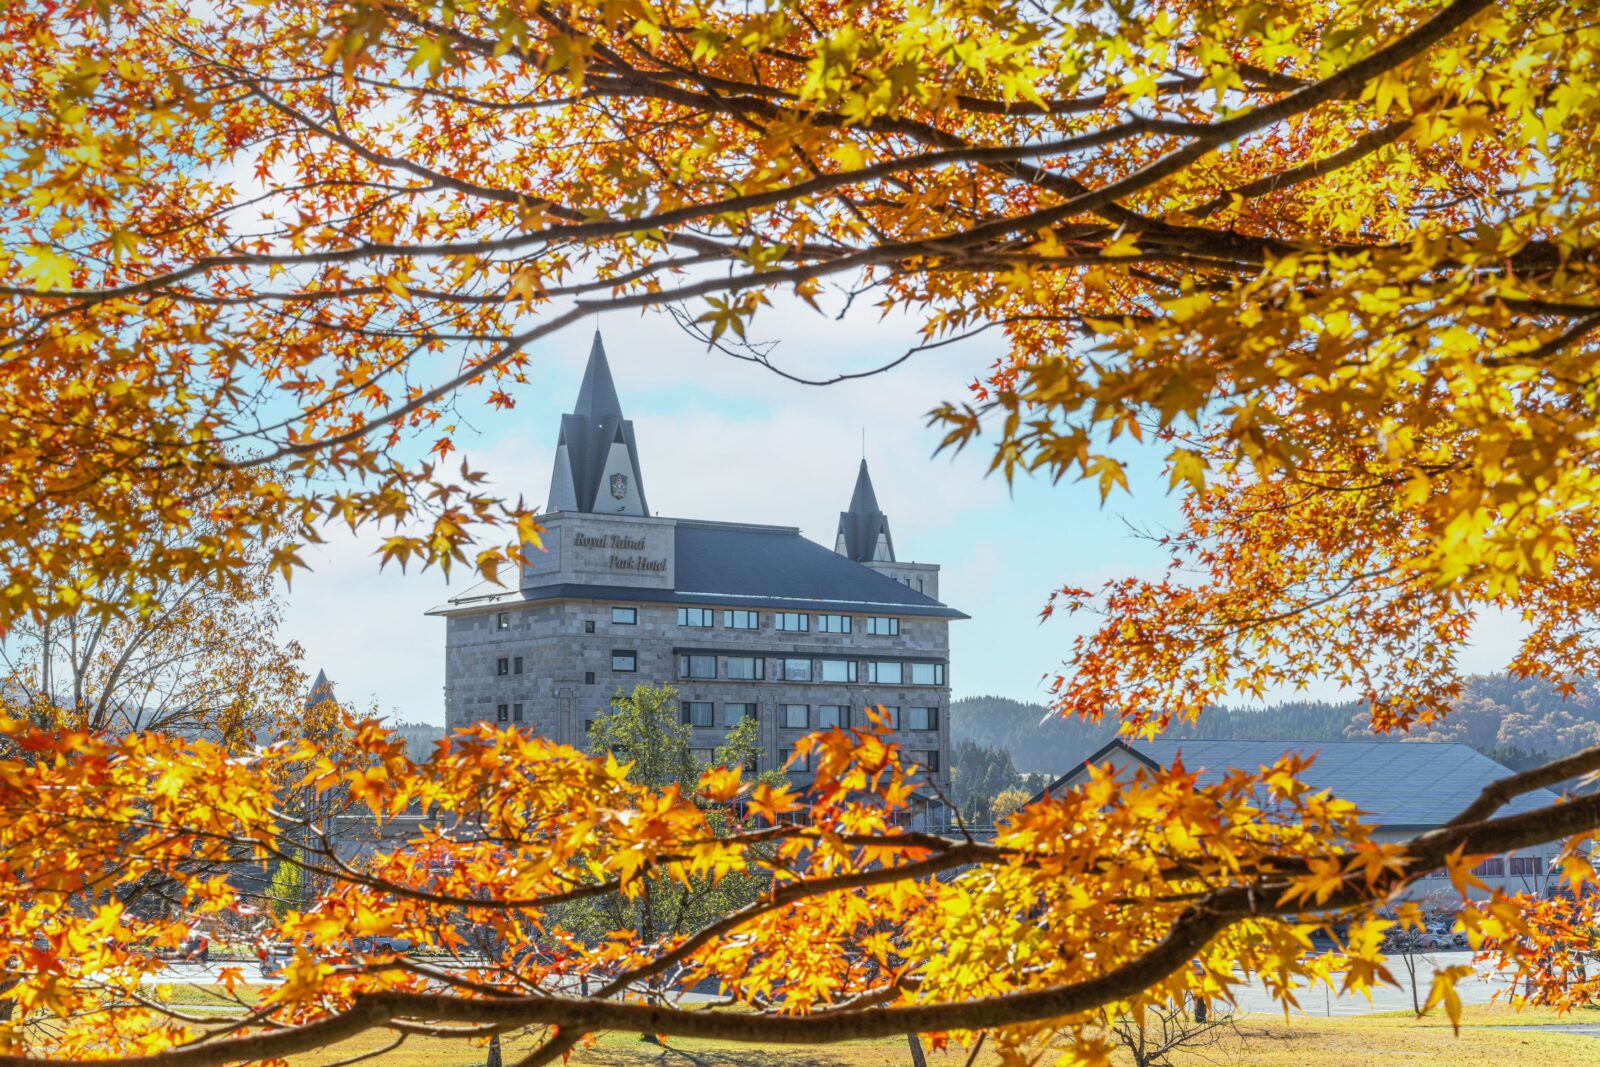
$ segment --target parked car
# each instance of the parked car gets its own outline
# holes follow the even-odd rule
[[[360,956],[391,954],[403,954],[411,950],[412,944],[407,938],[383,936],[365,936],[352,939],[347,945],[332,945],[327,948],[334,952],[348,951],[351,955]],[[262,977],[273,977],[278,976],[293,954],[293,946],[287,942],[273,942],[260,952],[259,970]]]
[[[161,948],[156,951],[157,958],[167,960],[209,963],[209,938],[204,935],[195,934],[188,937],[178,946]]]

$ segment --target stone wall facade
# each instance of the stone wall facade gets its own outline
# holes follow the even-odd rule
[[[716,747],[731,726],[730,705],[756,704],[766,768],[779,765],[799,738],[825,725],[823,708],[848,708],[848,725],[866,725],[865,707],[879,705],[899,709],[896,739],[945,791],[949,784],[949,644],[946,618],[848,612],[850,633],[819,632],[820,611],[795,609],[810,625],[805,632],[781,629],[773,608],[734,607],[708,598],[700,607],[710,611],[712,626],[685,625],[678,611],[687,601],[662,602],[674,587],[674,519],[558,514],[546,518],[545,552],[530,552],[520,580],[527,591],[560,586],[562,595],[530,600],[515,592],[461,599],[446,614],[446,723],[451,730],[479,721],[520,726],[565,743],[582,745],[589,720],[604,714],[614,696],[642,683],[672,684],[683,702],[711,703],[711,725],[694,727],[694,745],[707,751]],[[729,611],[754,611],[756,629],[725,626]],[[757,678],[730,677],[730,660],[758,662]],[[895,617],[898,633],[869,633],[868,618]],[[936,590],[938,568],[923,564],[908,572]],[[714,659],[715,677],[686,677],[684,655],[702,670]],[[791,660],[807,663],[813,680],[797,680],[786,663]],[[800,785],[810,779],[806,769],[793,769],[790,776]],[[846,675],[839,681],[822,681],[825,660],[828,673]]]

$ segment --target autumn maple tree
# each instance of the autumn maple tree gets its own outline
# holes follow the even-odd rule
[[[536,518],[488,490],[455,445],[457,421],[538,387],[528,347],[604,309],[671,310],[717,347],[755,360],[763,305],[794,296],[833,311],[829,286],[921,318],[929,345],[986,334],[1006,353],[934,415],[946,446],[990,448],[1001,476],[1080,477],[1121,492],[1132,455],[1158,448],[1185,510],[1167,577],[1061,590],[1050,609],[1104,613],[1060,672],[1059,709],[1151,731],[1216,701],[1330,676],[1366,697],[1375,730],[1399,731],[1447,713],[1468,628],[1486,610],[1521,615],[1529,629],[1512,667],[1560,683],[1592,670],[1596,649],[1597,278],[1597,12],[1557,0],[1284,0],[1269,4],[841,0],[526,2],[522,0],[23,0],[0,6],[0,171],[3,181],[0,629],[140,609],[190,580],[234,573],[263,551],[284,574],[330,523],[373,532],[382,560],[495,570],[537,541]],[[468,731],[420,766],[377,726],[352,722],[338,751],[289,742],[246,755],[166,736],[39,728],[16,714],[0,762],[0,922],[12,951],[2,1063],[50,1057],[193,1065],[289,1055],[373,1029],[474,1040],[534,1027],[538,1063],[605,1029],[801,1044],[921,1032],[1022,1056],[1055,1034],[1084,1062],[1107,1054],[1106,1021],[1262,980],[1289,1004],[1308,981],[1361,989],[1385,980],[1377,905],[1441,866],[1464,893],[1477,856],[1562,839],[1561,900],[1492,895],[1462,912],[1469,939],[1556,1005],[1584,1000],[1600,797],[1504,816],[1510,798],[1600,769],[1596,749],[1505,779],[1440,830],[1380,844],[1346,803],[1305,789],[1294,757],[1199,789],[1187,770],[1090,785],[1022,807],[986,843],[908,833],[894,819],[916,788],[912,768],[872,729],[813,738],[818,787],[803,799],[713,770],[693,794],[632,783],[624,766],[510,732]],[[231,1017],[185,1015],[139,983],[187,923],[248,908],[233,865],[299,864],[328,890],[272,927],[297,950],[283,985]],[[761,899],[691,932],[584,940],[507,976],[461,953],[465,929],[562,938],[552,916],[581,894],[636,893],[645,879],[713,879],[732,872],[772,881]],[[284,789],[323,790],[373,821],[426,815],[412,842],[359,859],[340,854],[326,826],[278,803]],[[117,906],[116,885],[158,871],[186,886],[188,917],[138,920]],[[719,983],[743,1011],[699,1010],[629,998],[674,969]],[[352,956],[350,936],[398,930],[446,962]],[[1304,954],[1309,929],[1334,913],[1352,922],[1343,960]],[[715,834],[707,812],[738,797],[772,825]],[[1458,1012],[1450,969],[1426,999]]]

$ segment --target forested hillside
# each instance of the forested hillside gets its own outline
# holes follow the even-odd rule
[[[1565,754],[1600,741],[1600,689],[1587,682],[1566,698],[1551,684],[1498,675],[1470,676],[1452,713],[1441,722],[1412,730],[1409,739],[1464,742],[1513,768],[1530,766],[1547,756]],[[1091,724],[1047,715],[1046,707],[997,697],[979,697],[953,701],[951,709],[952,743],[967,741],[1008,751],[1018,772],[1059,775],[1114,736],[1112,723]],[[1195,724],[1175,724],[1165,736],[1180,737],[1318,741],[1369,736],[1365,714],[1359,703],[1289,702],[1258,709],[1212,708]]]

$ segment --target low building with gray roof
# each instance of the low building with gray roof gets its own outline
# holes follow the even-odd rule
[[[1085,782],[1091,767],[1108,765],[1120,773],[1170,769],[1180,757],[1186,770],[1197,773],[1197,787],[1217,784],[1231,768],[1252,771],[1275,763],[1288,753],[1315,758],[1300,778],[1308,786],[1356,805],[1379,841],[1400,841],[1444,825],[1477,799],[1483,787],[1514,772],[1463,743],[1382,740],[1304,741],[1173,739],[1137,740],[1118,738],[1107,744],[1044,790],[1052,794]],[[1483,860],[1474,871],[1489,888],[1544,894],[1552,887],[1551,865],[1559,846],[1551,844]],[[1555,804],[1559,797],[1541,788],[1510,800],[1497,814],[1519,814]],[[1454,891],[1442,869],[1413,884],[1411,897]]]

